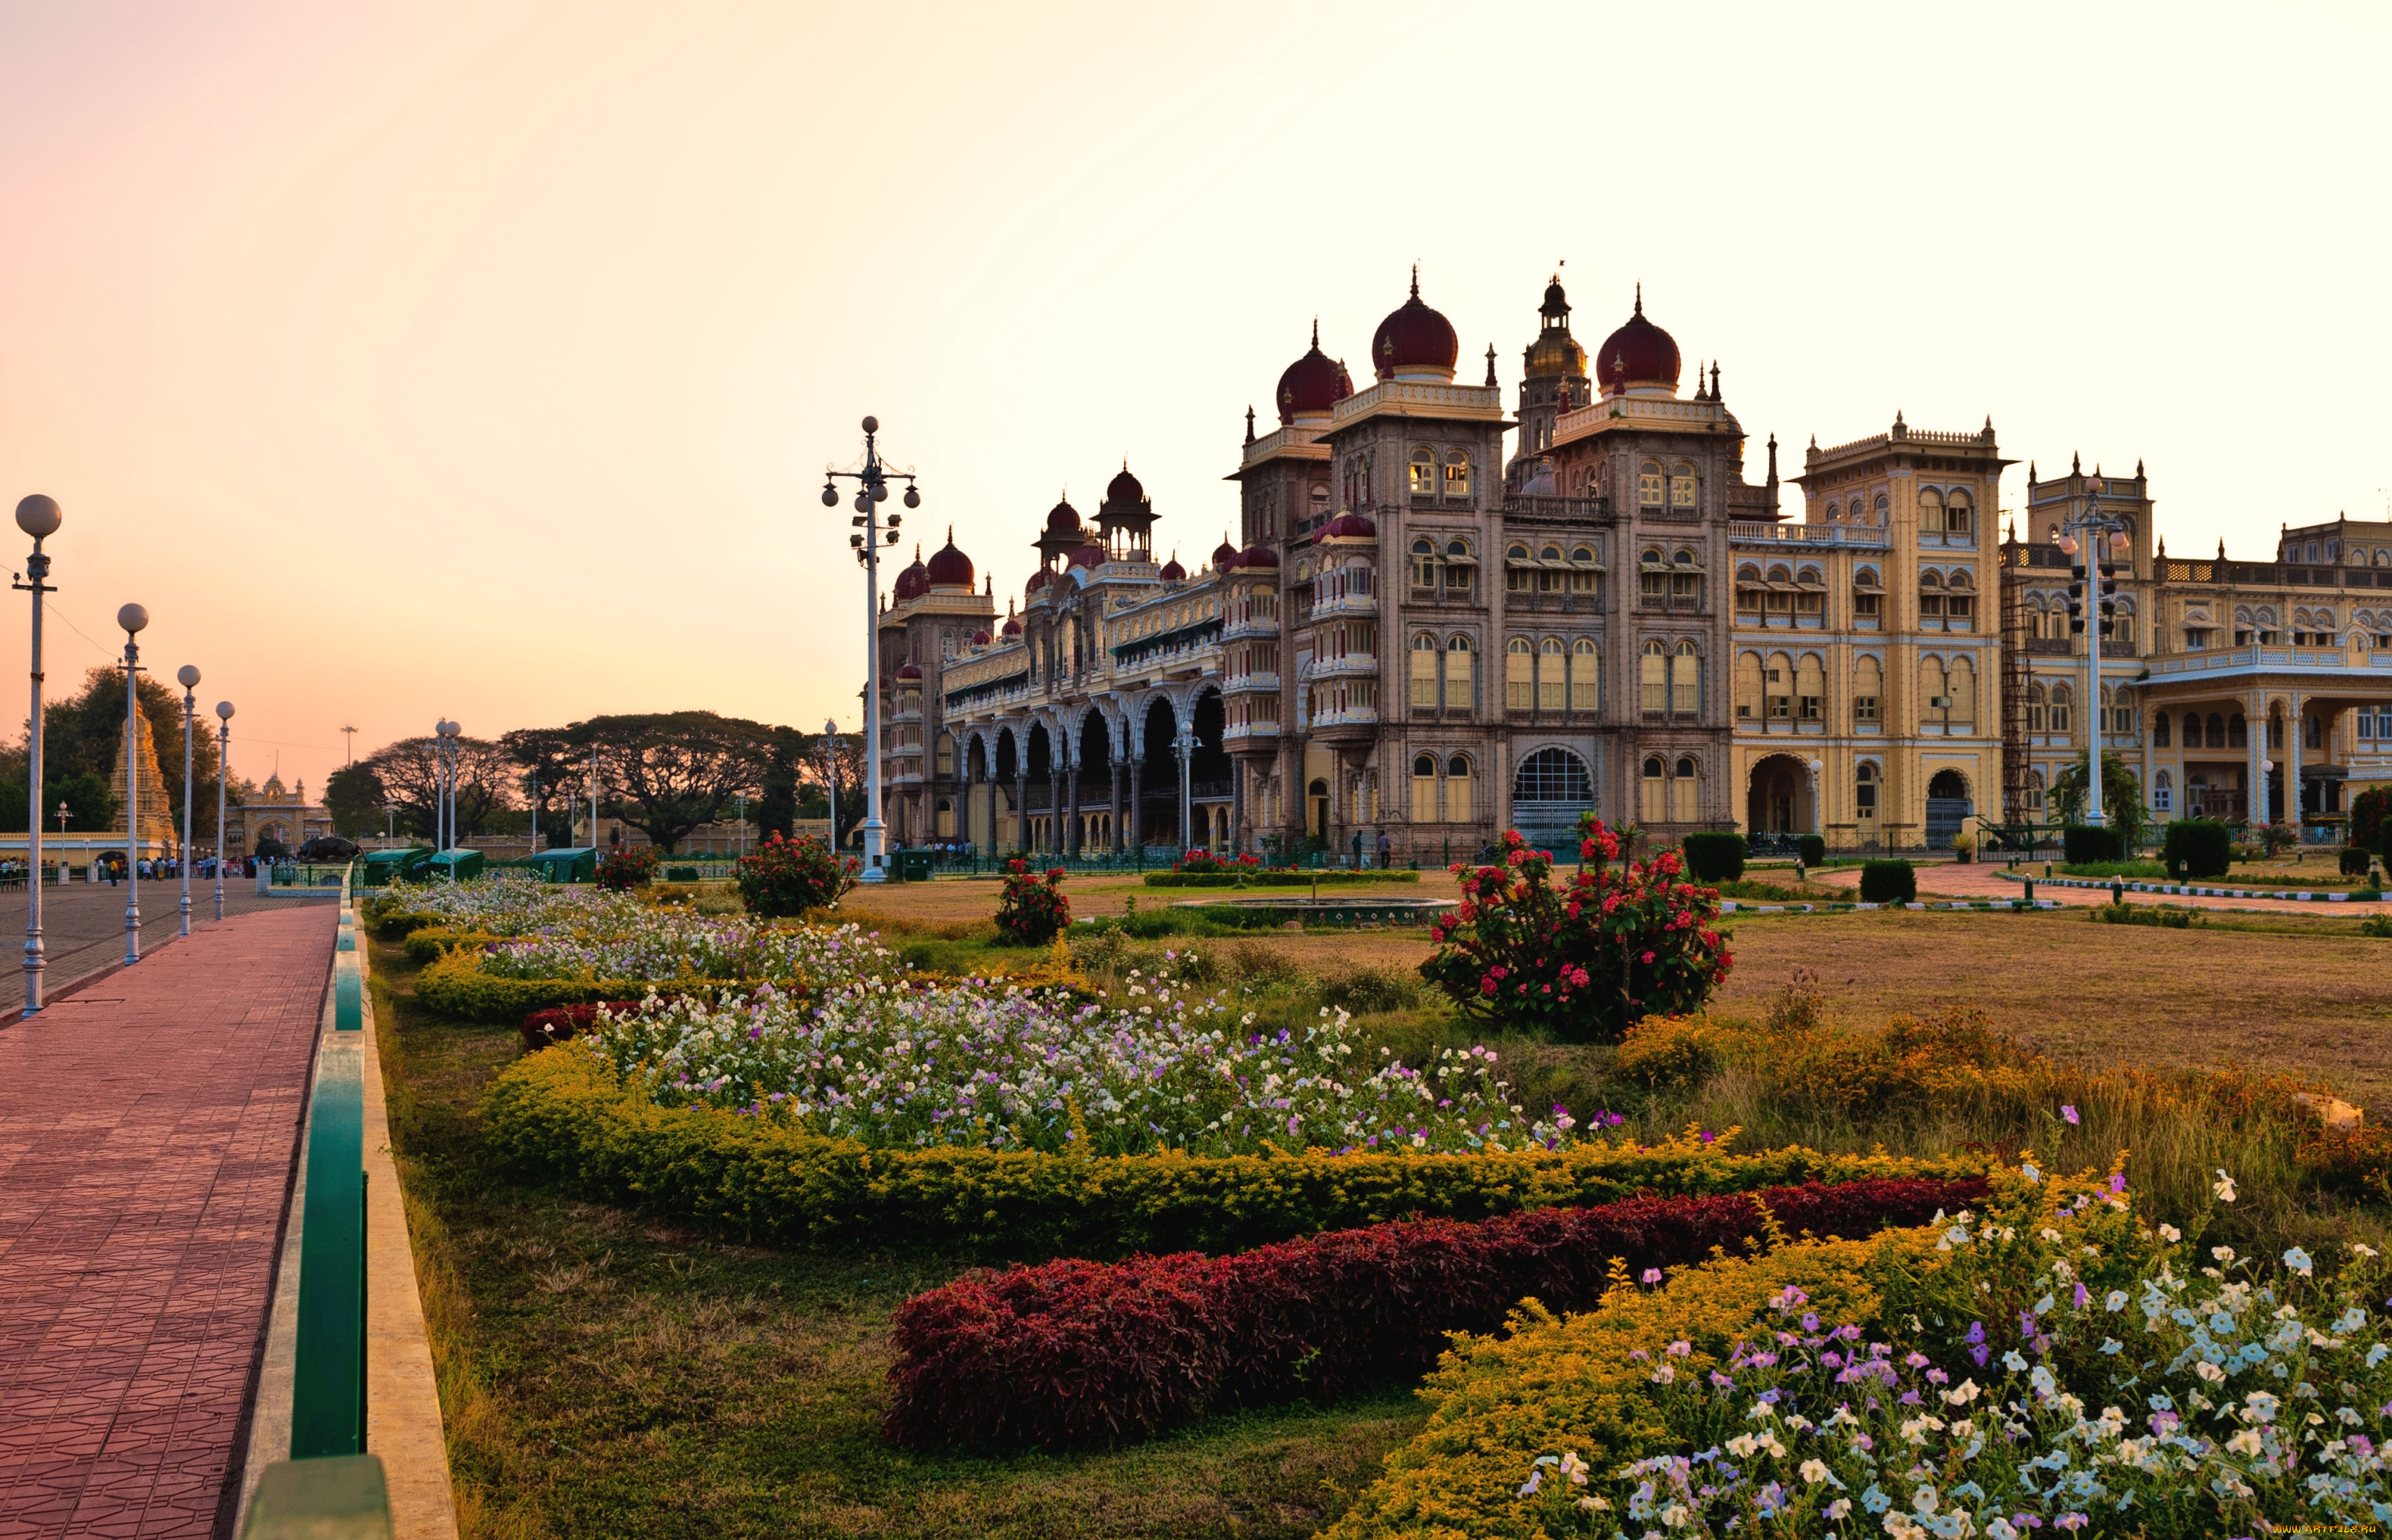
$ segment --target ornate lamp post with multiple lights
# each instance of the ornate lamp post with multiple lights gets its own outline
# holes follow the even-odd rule
[[[150,620],[145,607],[129,602],[119,609],[117,619],[127,639],[124,650],[128,711],[125,721],[125,804],[127,905],[125,912],[126,942],[124,963],[129,966],[138,962],[138,792],[137,676],[140,671],[136,637]]]
[[[445,852],[454,848],[456,841],[456,765],[461,725],[444,718],[436,726],[437,744],[436,749],[438,770],[436,793],[436,817],[444,832],[437,842],[438,848]],[[455,862],[451,861],[448,868],[449,881],[455,881]]]
[[[2087,762],[2087,797],[2084,820],[2088,826],[2103,826],[2101,739],[2106,725],[2100,704],[2100,641],[2110,628],[2114,607],[2114,558],[2127,550],[2131,524],[2124,515],[2102,511],[2098,494],[2088,494],[2084,510],[2062,524],[2057,546],[2072,559],[2072,582],[2069,593],[2071,629],[2087,636],[2087,684],[2083,706],[2089,718]],[[2092,595],[2086,592],[2088,580],[2095,584]]]
[[[829,811],[830,834],[827,843],[835,857],[838,848],[837,825],[836,778],[836,741],[837,728],[835,719],[826,719],[824,731],[824,746],[826,798]]]
[[[878,418],[867,416],[861,422],[867,440],[861,469],[853,471],[828,469],[822,497],[825,507],[836,508],[840,500],[835,480],[845,477],[857,483],[851,544],[866,576],[866,641],[865,742],[866,817],[863,825],[864,848],[863,882],[877,883],[885,880],[885,826],[881,818],[880,733],[877,625],[878,619],[877,551],[881,543],[895,544],[903,515],[888,514],[885,543],[878,508],[888,497],[892,479],[906,482],[903,501],[908,510],[920,506],[914,472],[892,471],[877,454]]]
[[[15,512],[20,529],[33,537],[33,549],[27,560],[25,577],[14,580],[14,587],[32,595],[31,708],[28,743],[28,917],[23,956],[25,998],[22,1015],[31,1016],[43,1009],[42,990],[46,963],[42,924],[43,875],[41,854],[44,784],[43,594],[55,590],[46,583],[51,559],[42,550],[42,541],[61,525],[61,511],[54,499],[36,493],[21,499]]]
[[[220,922],[224,912],[224,884],[226,784],[228,778],[228,754],[229,722],[235,713],[235,706],[228,701],[220,701],[214,709],[219,719],[219,778],[214,894],[214,918]]]
[[[190,857],[193,829],[193,744],[196,700],[193,692],[202,676],[197,666],[187,665],[178,669],[177,679],[185,687],[185,772],[184,824],[180,861],[180,935],[187,938],[190,930]]]

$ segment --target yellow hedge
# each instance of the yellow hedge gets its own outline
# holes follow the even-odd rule
[[[555,1178],[583,1196],[659,1213],[752,1240],[789,1245],[837,1239],[936,1244],[1010,1256],[1118,1256],[1136,1251],[1234,1250],[1324,1229],[1363,1225],[1414,1214],[1474,1220],[1520,1209],[1616,1201],[1644,1193],[1705,1195],[1818,1181],[1977,1174],[1982,1161],[1829,1155],[1796,1148],[1740,1156],[1689,1140],[1646,1150],[1593,1145],[1555,1151],[1440,1155],[1380,1153],[1096,1158],[952,1147],[885,1151],[719,1109],[657,1107],[592,1054],[570,1045],[532,1055],[500,1074],[485,1095],[484,1128],[494,1152],[525,1173]]]
[[[642,999],[651,992],[695,988],[733,989],[749,982],[741,980],[526,979],[496,977],[483,970],[484,952],[471,946],[443,951],[415,976],[412,993],[420,1003],[444,1015],[465,1019],[516,1023],[532,1011],[558,1005]]]

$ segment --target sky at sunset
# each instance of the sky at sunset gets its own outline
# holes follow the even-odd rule
[[[1688,360],[1718,358],[1759,479],[1762,441],[1841,443],[1887,426],[1999,431],[2016,506],[2027,467],[2147,463],[2169,548],[2268,557],[2280,523],[2386,515],[2391,474],[2384,7],[1896,6],[1095,6],[0,3],[0,493],[58,498],[53,685],[119,649],[118,604],[148,604],[145,663],[202,668],[202,702],[236,701],[234,768],[320,783],[355,724],[359,753],[453,715],[475,736],[608,712],[706,707],[776,722],[855,724],[865,596],[820,474],[855,457],[866,411],[925,494],[900,552],[955,535],[1005,597],[1020,593],[1040,518],[1064,487],[1086,513],[1125,456],[1156,501],[1159,542],[1195,564],[1233,524],[1238,442],[1312,324],[1365,382],[1371,330],[1403,298],[1410,265],[1462,336],[1465,379],[1492,342],[1508,397],[1557,262],[1590,346],[1627,315],[1634,283]],[[10,596],[0,678],[25,679],[24,602]]]

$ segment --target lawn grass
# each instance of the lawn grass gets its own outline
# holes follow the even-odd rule
[[[661,1223],[511,1184],[486,1163],[475,1114],[483,1084],[518,1052],[511,1024],[453,1024],[417,1008],[406,990],[412,970],[396,947],[374,945],[374,985],[396,1147],[408,1194],[464,1536],[530,1540],[569,1536],[1302,1536],[1329,1521],[1425,1419],[1408,1394],[1394,1391],[1326,1409],[1300,1406],[1226,1417],[1117,1454],[925,1457],[881,1443],[888,1314],[904,1298],[952,1279],[967,1263],[908,1236],[878,1252],[779,1252],[723,1243]]]

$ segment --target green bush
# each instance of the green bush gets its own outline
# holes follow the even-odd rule
[[[1906,904],[1917,901],[1917,885],[1915,869],[1906,860],[1873,860],[1864,863],[1859,885],[1859,896],[1862,902]]]
[[[2064,875],[2096,878],[2124,878],[2133,880],[2158,880],[2167,877],[2166,868],[2157,861],[2115,861],[2064,865],[2060,869]]]
[[[2362,848],[2354,846],[2342,848],[2339,857],[2339,871],[2344,876],[2363,877],[2371,868],[2373,858],[2372,853]]]
[[[2190,928],[2194,918],[2191,911],[2183,909],[2165,909],[2153,905],[2139,906],[2127,903],[2114,902],[2094,906],[2089,912],[2094,922],[2105,924],[2152,926],[2166,928]]]
[[[2350,844],[2364,849],[2382,851],[2387,835],[2392,835],[2392,786],[2378,785],[2359,793],[2351,798],[2348,812]]]
[[[674,883],[695,883],[701,880],[700,871],[696,866],[678,865],[663,869],[664,881]]]
[[[857,859],[840,856],[818,837],[810,835],[785,841],[776,830],[755,852],[741,859],[735,868],[735,881],[748,912],[764,917],[791,917],[834,905],[857,885],[861,865]]]
[[[2231,832],[2223,822],[2201,819],[2178,819],[2167,824],[2163,849],[2164,863],[2172,875],[2194,879],[2223,877],[2230,870],[2232,848]]]
[[[1460,1155],[1333,1153],[1316,1148],[1294,1155],[1092,1157],[972,1148],[876,1149],[760,1119],[709,1108],[661,1108],[624,1087],[603,1063],[581,1052],[553,1050],[523,1059],[496,1077],[483,1098],[483,1127],[493,1155],[518,1172],[550,1179],[589,1199],[635,1208],[760,1244],[889,1243],[901,1236],[1000,1256],[1113,1258],[1138,1251],[1238,1250],[1320,1230],[1373,1224],[1402,1216],[1478,1219],[1522,1209],[1616,1201],[1643,1193],[1694,1196],[1872,1178],[1975,1175],[1983,1164],[1966,1156],[1926,1159],[1827,1154],[1795,1148],[1737,1156],[1689,1139],[1652,1147],[1593,1143],[1564,1149]]]
[[[2123,847],[2120,831],[2111,827],[2070,823],[2063,831],[2063,861],[2072,866],[2126,861],[2128,857]]]
[[[1815,867],[1824,863],[1826,858],[1826,845],[1823,836],[1816,835],[1802,835],[1798,839],[1798,859],[1806,866]]]
[[[1695,832],[1684,836],[1681,843],[1688,871],[1696,880],[1709,884],[1736,880],[1742,875],[1748,852],[1744,836],[1735,832]]]

